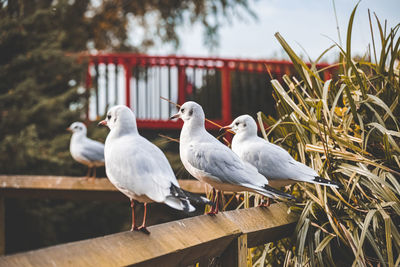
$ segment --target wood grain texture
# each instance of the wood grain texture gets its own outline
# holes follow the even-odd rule
[[[240,234],[240,230],[231,222],[224,218],[212,217],[205,215],[150,227],[150,236],[140,232],[125,232],[98,238],[51,247],[30,252],[0,257],[0,266],[46,266],[52,265],[57,266],[124,266],[128,265],[143,266],[170,266],[187,265],[205,256],[216,256],[222,253],[229,244]]]
[[[235,260],[241,267],[245,260],[246,244],[250,247],[286,237],[292,233],[295,226],[296,216],[287,214],[288,206],[283,203],[276,203],[267,208],[253,208],[222,212],[214,216],[203,215],[149,227],[151,234],[147,235],[140,232],[125,232],[88,240],[70,243],[24,253],[0,257],[0,265],[5,266],[110,266],[132,265],[137,266],[186,266],[193,263],[221,255],[224,259],[224,251],[228,254],[235,255]],[[226,252],[228,247],[232,250]]]
[[[89,180],[84,177],[51,176],[18,175],[0,175],[0,191],[16,189],[23,190],[21,189],[29,190],[27,189],[38,190],[63,190],[86,191],[98,191],[105,192],[103,191],[119,192],[110,182],[107,178],[97,178],[93,180]],[[183,189],[195,193],[204,194],[207,186],[196,180],[177,180]]]
[[[224,267],[246,267],[247,265],[247,248],[248,250],[247,241],[247,234],[243,234],[233,241],[231,243],[223,253],[220,258],[221,266]]]
[[[292,213],[288,215],[288,205],[282,202],[273,204],[269,207],[262,207],[228,211],[230,212],[225,212],[225,216],[234,222],[243,233],[249,235],[247,236],[248,242],[248,247],[254,247],[272,241],[281,239],[283,234],[287,236],[291,235],[297,222],[297,216]]]

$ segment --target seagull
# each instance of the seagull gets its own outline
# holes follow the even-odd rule
[[[149,232],[146,227],[146,213],[147,203],[152,202],[157,202],[164,203],[173,208],[187,212],[192,212],[196,210],[189,201],[205,204],[209,203],[208,199],[194,195],[181,189],[179,185],[172,169],[166,157],[160,149],[138,133],[136,122],[136,118],[132,110],[126,106],[120,105],[110,108],[105,119],[98,124],[107,126],[110,130],[105,143],[105,163],[107,176],[113,185],[130,199],[132,211],[132,226],[131,231],[136,230],[149,234]],[[140,227],[136,227],[134,213],[134,200],[144,203],[144,211],[143,222]]]
[[[87,129],[85,125],[81,122],[74,122],[66,129],[73,133],[71,137],[70,144],[70,152],[73,159],[82,164],[88,166],[88,171],[85,178],[89,178],[96,179],[96,167],[104,166],[104,144],[94,140],[87,138]],[[93,170],[93,175],[90,177],[91,170]]]
[[[256,168],[249,164],[244,162],[230,149],[205,130],[205,115],[201,106],[194,102],[190,101],[183,104],[177,114],[173,115],[170,119],[181,118],[184,122],[180,137],[180,157],[184,166],[190,174],[199,180],[209,184],[214,188],[218,190],[235,192],[244,191],[251,191],[271,198],[282,197],[293,199],[294,197],[269,186],[268,181],[264,176],[257,172]],[[216,210],[213,210],[208,214],[212,215],[218,213],[218,198],[217,196],[216,206]]]
[[[241,159],[257,168],[258,172],[268,178],[270,186],[277,188],[297,182],[306,182],[330,186],[338,188],[342,186],[334,181],[325,179],[319,176],[315,170],[297,161],[284,149],[277,145],[273,144],[266,140],[257,136],[257,125],[254,119],[248,115],[243,115],[238,117],[229,125],[221,128],[226,129],[232,129],[235,134],[232,141],[232,149]]]

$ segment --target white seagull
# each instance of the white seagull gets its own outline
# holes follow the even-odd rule
[[[110,130],[105,143],[105,158],[106,172],[109,179],[113,185],[130,199],[132,211],[132,226],[131,231],[136,230],[140,230],[148,234],[146,227],[146,208],[148,202],[157,202],[164,203],[173,208],[187,212],[191,212],[195,211],[189,200],[205,204],[209,203],[208,199],[196,196],[181,189],[179,185],[172,169],[167,159],[161,150],[138,133],[135,116],[131,109],[121,104],[110,109],[107,114],[106,119],[98,124],[107,126]],[[134,209],[134,200],[144,203],[144,210],[143,223],[138,229],[135,224]]]
[[[269,179],[269,185],[276,188],[297,182],[307,182],[317,184],[326,185],[338,188],[342,186],[335,182],[320,177],[315,170],[297,161],[284,149],[264,139],[257,136],[257,125],[254,119],[248,115],[243,115],[236,118],[230,125],[223,127],[225,129],[232,129],[235,133],[232,142],[232,149],[242,160],[255,166],[260,173]]]
[[[91,170],[93,170],[93,174],[91,178],[94,179],[96,176],[96,167],[104,166],[104,144],[94,140],[87,138],[87,129],[84,123],[78,122],[74,122],[66,129],[73,133],[71,137],[70,144],[70,152],[73,159],[82,164],[88,166],[88,171],[85,177],[89,178]]]
[[[205,126],[205,116],[202,107],[196,103],[191,101],[183,104],[178,113],[171,117],[171,119],[180,118],[185,122],[180,135],[180,157],[183,164],[190,174],[199,180],[209,184],[218,190],[235,192],[244,191],[249,191],[258,193],[265,196],[274,198],[278,197],[293,198],[293,196],[280,191],[273,188],[268,185],[268,180],[262,175],[251,165],[242,161],[234,152],[206,131]],[[218,213],[218,198],[217,196],[216,211],[212,210],[210,214]]]

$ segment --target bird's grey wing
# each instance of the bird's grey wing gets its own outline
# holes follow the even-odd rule
[[[267,183],[266,179],[262,176],[254,169],[250,167],[247,168],[245,164],[241,160],[234,152],[224,145],[216,142],[214,143],[202,143],[191,146],[187,154],[189,163],[194,167],[205,172],[221,181],[219,182],[225,183],[242,185],[247,184],[256,184],[260,186]]]
[[[88,139],[90,140],[88,140],[82,144],[81,151],[81,155],[87,159],[89,161],[104,161],[104,144],[101,143],[93,140]]]
[[[245,161],[249,162],[255,166],[258,170],[258,171],[269,179],[280,179],[284,180],[288,179],[297,180],[306,180],[312,176],[313,178],[316,174],[314,170],[295,160],[292,157],[287,151],[280,147],[274,144],[265,142],[265,143],[250,144],[247,148],[246,152],[242,156]]]

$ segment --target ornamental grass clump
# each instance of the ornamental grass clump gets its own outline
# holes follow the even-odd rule
[[[301,212],[295,232],[295,243],[284,241],[266,245],[261,257],[268,260],[269,255],[285,248],[285,257],[280,263],[284,265],[319,266],[399,266],[400,262],[400,143],[399,120],[400,116],[399,99],[400,91],[399,78],[400,40],[398,32],[400,24],[389,30],[381,24],[377,17],[370,19],[372,42],[369,55],[358,59],[353,58],[351,52],[351,40],[353,21],[357,6],[352,13],[348,25],[346,47],[335,45],[340,51],[340,58],[337,64],[330,66],[337,73],[330,79],[324,80],[322,75],[326,69],[317,69],[316,62],[308,65],[296,54],[279,33],[275,35],[295,66],[298,78],[285,76],[280,80],[272,80],[278,120],[258,112],[259,125],[269,125],[269,129],[262,128],[264,137],[284,147],[298,160],[312,167],[323,177],[341,183],[345,189],[339,189],[311,184],[301,183],[291,187],[292,192],[303,203],[292,208],[293,212],[297,211]],[[372,21],[378,25],[378,33],[372,31]]]

